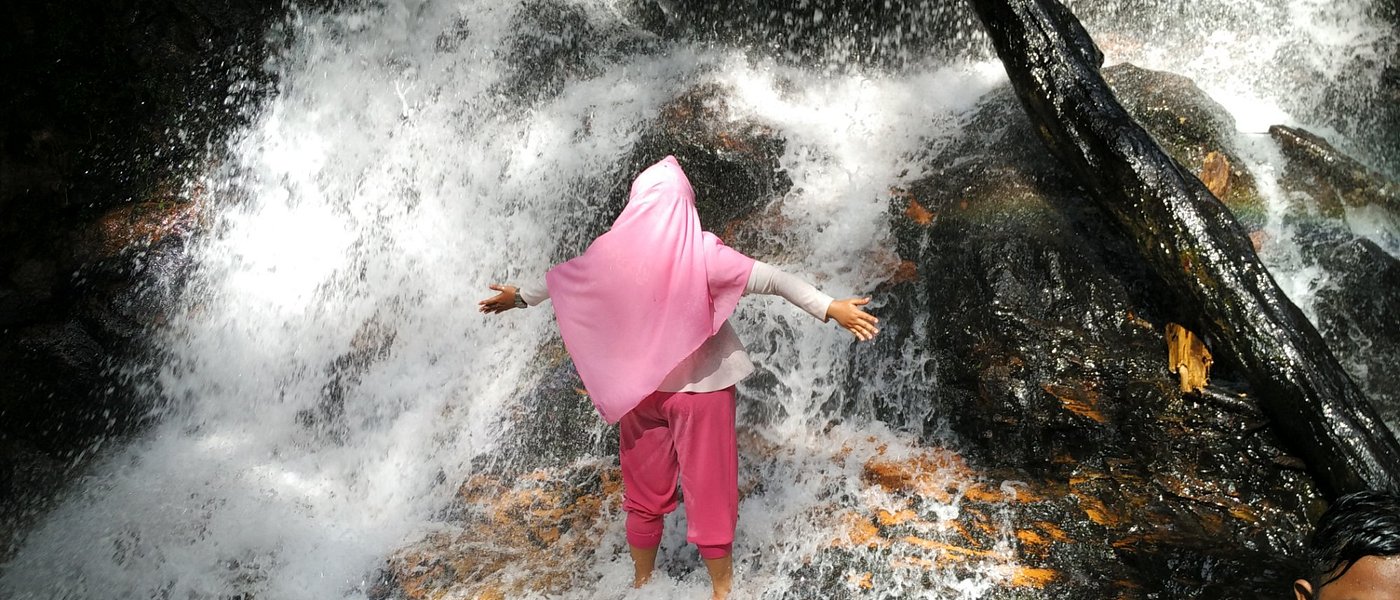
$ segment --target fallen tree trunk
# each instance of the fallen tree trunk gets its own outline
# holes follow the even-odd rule
[[[1075,16],[1056,0],[972,0],[1022,102],[1050,151],[1071,169],[1095,199],[1134,238],[1145,260],[1181,304],[1197,312],[1202,329],[1216,342],[1218,358],[1236,363],[1250,382],[1262,406],[1283,438],[1309,463],[1323,485],[1335,494],[1366,488],[1400,490],[1400,447],[1360,389],[1345,373],[1314,327],[1282,292],[1256,255],[1247,236],[1230,211],[1195,177],[1168,156],[1124,110],[1098,71],[1103,57]]]

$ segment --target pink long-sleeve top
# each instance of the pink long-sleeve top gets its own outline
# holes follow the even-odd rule
[[[705,392],[721,390],[737,383],[753,371],[753,365],[735,331],[726,321],[718,331],[672,370],[658,387],[658,391],[675,392]],[[780,270],[766,263],[755,261],[744,290],[745,294],[778,295],[817,318],[825,321],[828,307],[834,299],[800,278]],[[517,291],[526,304],[534,306],[549,298],[548,291],[542,280],[521,285]]]

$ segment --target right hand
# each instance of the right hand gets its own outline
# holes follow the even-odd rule
[[[496,284],[490,284],[489,288],[500,293],[478,302],[480,312],[488,314],[497,314],[515,308],[515,299],[518,293],[518,288],[515,286]]]
[[[862,341],[870,341],[879,331],[875,326],[879,319],[864,311],[861,307],[869,303],[871,299],[867,298],[851,298],[832,301],[827,310],[827,318],[836,320],[839,325],[847,330],[858,339]]]

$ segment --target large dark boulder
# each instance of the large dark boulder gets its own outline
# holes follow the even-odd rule
[[[1400,187],[1334,147],[1325,139],[1304,129],[1275,125],[1268,130],[1270,134],[1278,143],[1286,159],[1285,174],[1282,180],[1285,190],[1304,194],[1312,199],[1323,216],[1334,219],[1344,217],[1346,209],[1374,207],[1388,217],[1400,223]]]
[[[1400,262],[1383,247],[1400,248],[1396,225],[1400,225],[1400,186],[1339,150],[1322,137],[1302,129],[1276,125],[1269,130],[1285,157],[1280,186],[1287,200],[1282,213],[1283,230],[1291,233],[1289,242],[1302,264],[1316,265],[1320,273],[1311,304],[1312,314],[1325,341],[1354,379],[1358,381],[1393,431],[1400,426],[1400,383],[1392,366],[1400,355],[1400,337],[1393,314],[1400,305]],[[1357,236],[1358,228],[1371,237]]]
[[[897,196],[894,206],[899,255],[918,264],[919,281],[897,285],[889,294],[919,298],[912,310],[927,306],[927,339],[937,373],[929,401],[971,445],[968,460],[996,477],[1025,482],[1027,491],[1011,503],[1009,517],[1019,533],[1018,559],[1049,574],[1041,587],[1052,597],[1106,597],[1127,594],[1189,593],[1196,596],[1242,597],[1267,588],[1285,589],[1302,536],[1277,536],[1276,531],[1306,531],[1310,503],[1317,490],[1262,415],[1246,386],[1227,371],[1202,394],[1184,394],[1168,367],[1164,325],[1180,316],[1159,278],[1143,265],[1133,244],[1122,236],[1112,218],[1087,199],[1076,178],[1040,148],[1032,124],[1020,116],[1009,87],[986,96],[961,138],[942,152],[930,174]],[[1197,97],[1190,101],[1151,104],[1163,124],[1218,107]],[[1163,79],[1124,65],[1117,92],[1132,97],[1155,91],[1133,86]],[[1198,151],[1183,133],[1161,129],[1153,134],[1177,142],[1176,152]],[[915,318],[900,310],[886,316],[887,331]],[[1036,524],[1048,521],[1060,526],[1052,536]],[[995,511],[995,503],[972,503],[976,510]],[[884,406],[883,414],[898,417],[901,406]],[[886,527],[881,534],[898,538],[900,527]]]
[[[1305,315],[1286,297],[1260,261],[1243,226],[1204,184],[1162,150],[1125,110],[1099,71],[1103,56],[1073,14],[1056,0],[979,0],[973,3],[989,33],[1022,103],[1047,149],[1091,192],[1090,197],[1135,241],[1142,259],[1163,283],[1175,303],[1199,315],[1190,322],[1216,343],[1216,356],[1238,368],[1262,399],[1262,407],[1332,494],[1366,488],[1400,488],[1400,446],[1356,383],[1349,378]]]
[[[1400,321],[1394,317],[1400,313],[1400,262],[1369,239],[1355,238],[1332,247],[1320,257],[1319,264],[1329,275],[1328,283],[1316,292],[1315,307],[1320,331],[1343,363],[1364,388],[1382,416],[1393,428],[1400,427],[1400,373],[1395,367],[1400,361]]]

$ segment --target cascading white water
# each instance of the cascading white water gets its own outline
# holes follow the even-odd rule
[[[548,307],[483,318],[474,308],[487,283],[534,277],[577,245],[582,224],[615,208],[620,198],[597,197],[602,183],[667,101],[700,83],[718,82],[731,91],[731,109],[772,127],[787,143],[781,163],[795,184],[781,206],[793,232],[815,232],[779,264],[838,296],[866,292],[887,275],[875,257],[888,242],[888,189],[923,175],[917,154],[951,137],[979,97],[1005,78],[997,62],[970,59],[924,64],[893,74],[855,68],[838,75],[749,57],[736,50],[658,41],[635,29],[605,0],[570,1],[601,39],[578,40],[579,62],[558,81],[521,75],[515,48],[536,5],[389,0],[335,14],[299,13],[289,22],[293,44],[273,62],[279,90],[228,150],[229,164],[206,177],[208,229],[193,252],[197,268],[182,310],[158,335],[166,357],[158,378],[163,418],[140,439],[105,456],[33,533],[0,576],[0,596],[18,598],[327,598],[364,596],[366,580],[390,553],[421,535],[480,458],[523,430],[507,428],[509,412],[532,381],[532,355],[553,333]],[[832,459],[842,446],[886,446],[891,457],[913,452],[911,437],[872,422],[836,425],[819,408],[840,390],[854,348],[846,335],[772,299],[747,299],[735,321],[752,354],[779,381],[772,391],[741,389],[743,401],[780,407],[783,418],[753,426],[754,434],[790,450],[744,476],[763,479],[764,491],[744,498],[741,585],[753,597],[779,596],[805,558],[841,533],[816,514],[833,495],[871,493],[855,483],[859,467]],[[1307,0],[1206,2],[1235,18],[1213,21],[1210,35],[1184,35],[1159,2],[1160,26],[1140,29],[1112,10],[1098,13],[1086,24],[1125,31],[1109,56],[1188,75],[1233,111],[1247,135],[1273,122],[1313,124],[1284,105],[1299,90],[1273,77],[1230,76],[1265,70],[1270,50],[1290,45],[1323,48],[1315,57],[1324,78],[1393,39],[1367,23],[1346,23],[1347,39]],[[600,542],[590,587],[565,594],[584,599],[622,589],[629,575],[619,521]],[[963,597],[979,597],[1002,576],[992,569],[972,575],[947,573],[941,589]],[[706,586],[698,570],[651,590],[699,597]],[[906,381],[870,381],[868,393],[900,395]],[[1268,172],[1276,158],[1261,150],[1250,167]],[[1368,9],[1360,2],[1326,10],[1355,16]],[[666,545],[681,546],[680,528],[672,526]],[[1295,277],[1281,260],[1276,275]]]

